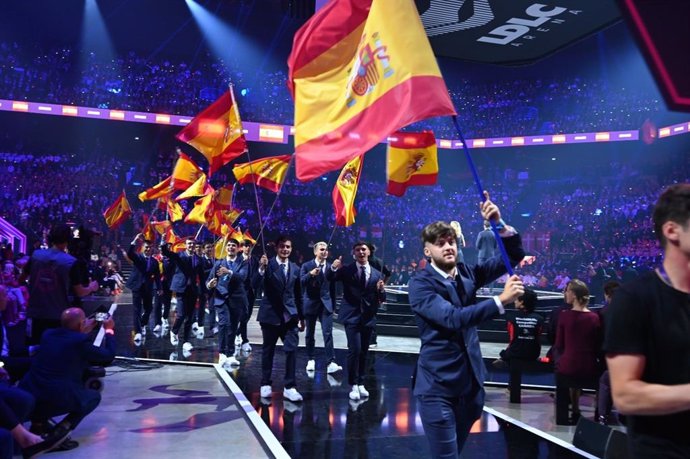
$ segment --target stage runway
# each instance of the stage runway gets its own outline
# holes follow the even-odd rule
[[[240,367],[229,373],[213,363],[217,360],[217,340],[207,328],[204,339],[192,338],[194,349],[188,354],[170,344],[169,335],[155,336],[150,332],[142,344],[136,347],[131,339],[131,304],[127,304],[128,295],[121,295],[116,315],[119,364],[109,369],[102,404],[73,435],[83,444],[75,451],[54,454],[72,457],[91,457],[95,452],[128,451],[150,454],[164,453],[168,458],[193,455],[232,454],[237,457],[400,458],[429,457],[428,445],[410,386],[410,377],[417,358],[419,339],[379,336],[378,345],[369,355],[370,372],[365,384],[371,394],[368,400],[356,403],[348,400],[347,379],[344,371],[328,376],[320,351],[320,330],[317,325],[317,370],[309,375],[305,370],[306,354],[302,348],[297,354],[297,388],[305,398],[301,403],[286,402],[282,396],[284,361],[280,346],[275,356],[273,394],[270,401],[259,397],[261,343],[259,324],[253,318],[249,323],[249,335],[253,350],[239,355]],[[523,390],[523,404],[509,404],[505,384],[508,375],[490,368],[485,414],[474,426],[462,457],[470,458],[518,457],[523,458],[558,458],[593,457],[571,446],[575,426],[555,426],[553,401],[550,390]],[[334,331],[337,362],[344,366],[346,355],[345,334],[338,325]],[[504,344],[483,342],[482,349],[487,362],[495,357]],[[529,375],[523,380],[524,384],[553,385],[548,375]],[[593,396],[584,396],[582,402],[584,415],[593,416]],[[86,305],[87,309],[113,300],[105,298]]]

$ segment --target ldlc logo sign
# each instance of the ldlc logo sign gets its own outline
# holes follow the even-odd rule
[[[481,37],[476,41],[480,42],[501,45],[506,45],[521,37],[530,31],[530,28],[538,28],[552,19],[552,17],[560,15],[568,9],[561,7],[552,7],[550,10],[546,5],[535,3],[526,9],[525,12],[530,19],[512,18],[505,24],[494,29],[486,36]]]
[[[614,1],[605,0],[415,0],[425,30],[436,55],[487,63],[513,65],[520,65],[533,62],[600,30],[618,21],[621,15]]]

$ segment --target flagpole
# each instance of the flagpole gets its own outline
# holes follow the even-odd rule
[[[458,134],[463,147],[463,150],[467,161],[473,176],[482,202],[486,201],[486,197],[479,177],[475,166],[470,154],[468,147],[457,120],[457,116],[453,115],[451,118]],[[501,236],[495,222],[490,220],[490,224],[494,233],[497,244],[502,256],[503,261],[507,269],[508,274],[511,276],[515,273],[512,267]]]
[[[204,224],[201,224],[199,229],[196,234],[194,239],[197,240],[198,240],[199,235],[201,232],[204,226]]]
[[[327,245],[327,247],[330,251],[331,242],[336,231],[339,225],[335,224],[332,232],[328,240]]]
[[[285,183],[285,178],[279,188],[275,198],[272,204],[266,217],[265,222],[260,222],[260,232],[257,237],[257,241],[261,236],[262,240],[262,245],[264,249],[265,254],[265,247],[263,244],[264,239],[262,235],[266,224],[267,224],[274,207],[278,200],[283,188]],[[286,177],[289,171],[294,159],[294,155],[292,155],[288,164],[288,166],[285,172]],[[256,185],[255,181],[253,181],[255,189],[256,189]],[[252,174],[251,169],[251,162],[250,165],[250,174]]]

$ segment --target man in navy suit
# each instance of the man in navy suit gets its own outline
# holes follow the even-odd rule
[[[327,279],[331,281],[340,281],[343,285],[343,298],[337,319],[344,325],[347,337],[348,349],[347,365],[348,373],[348,382],[351,387],[349,398],[354,401],[368,397],[369,393],[363,384],[366,359],[372,332],[376,325],[376,313],[381,302],[385,301],[385,289],[382,273],[371,266],[369,259],[371,252],[366,242],[360,241],[353,244],[353,255],[356,262],[343,267],[341,257],[334,261],[331,267],[327,272]]]
[[[239,333],[241,337],[241,350],[244,354],[250,352],[252,348],[249,342],[247,334],[247,324],[251,316],[255,302],[256,297],[260,295],[261,289],[254,290],[259,287],[252,285],[252,279],[259,266],[259,259],[252,255],[253,244],[251,240],[243,240],[242,252],[243,259],[247,262],[248,272],[247,280],[245,283],[245,289],[247,293],[247,308],[246,312],[241,319],[239,329]]]
[[[282,339],[284,352],[286,358],[283,397],[293,402],[302,400],[302,396],[296,389],[295,371],[296,363],[296,351],[299,343],[298,326],[302,331],[304,327],[302,312],[302,300],[300,290],[299,267],[288,260],[292,250],[292,243],[288,236],[280,236],[275,243],[277,256],[269,260],[265,254],[260,258],[258,271],[254,274],[254,285],[262,285],[264,294],[259,310],[257,318],[261,326],[263,340],[262,353],[262,374],[260,396],[266,398],[271,396],[272,390],[271,386],[272,382],[271,377],[275,349],[278,338]]]
[[[219,359],[218,363],[227,369],[241,364],[235,357],[235,337],[238,331],[240,320],[247,310],[247,296],[244,285],[248,271],[247,263],[238,253],[240,245],[236,239],[232,238],[226,242],[226,258],[217,260],[210,271],[206,286],[211,293],[211,305],[215,307],[218,316],[219,334],[218,342],[219,348]]]
[[[67,416],[60,421],[51,435],[58,435],[64,439],[90,413],[97,407],[101,400],[101,394],[96,390],[86,388],[82,380],[85,370],[93,364],[109,365],[115,357],[116,342],[114,336],[114,322],[111,318],[102,323],[106,333],[103,347],[94,346],[91,339],[87,334],[95,324],[86,320],[83,310],[77,308],[68,308],[61,315],[61,327],[47,331],[42,336],[40,348],[32,362],[31,369],[20,382],[20,387],[35,396],[36,403],[32,418],[37,424],[45,423],[52,417],[67,413]]]
[[[157,295],[162,295],[161,278],[158,261],[152,257],[152,246],[150,241],[143,241],[143,253],[138,253],[137,248],[137,242],[143,240],[143,233],[138,233],[130,245],[126,256],[131,260],[134,267],[126,284],[126,285],[132,292],[132,299],[134,311],[133,317],[134,323],[134,342],[137,346],[142,340],[142,334],[146,336],[146,328],[148,325],[153,303],[154,288]]]
[[[306,370],[312,373],[315,369],[315,329],[317,318],[321,324],[325,352],[328,359],[327,373],[334,373],[343,369],[335,361],[332,332],[334,305],[335,307],[335,284],[326,280],[326,273],[331,268],[331,264],[327,262],[328,246],[326,242],[317,242],[314,246],[315,259],[305,262],[301,268],[300,276],[303,298],[303,308],[306,324],[306,344],[308,359]]]
[[[191,351],[193,347],[189,340],[191,335],[193,315],[198,293],[198,281],[203,277],[203,267],[201,261],[193,252],[194,246],[194,238],[190,238],[185,241],[185,251],[179,254],[171,251],[166,243],[162,243],[161,250],[163,255],[168,257],[175,266],[175,271],[171,283],[171,290],[176,293],[177,304],[176,309],[177,316],[170,333],[170,340],[173,345],[177,345],[179,341],[178,335],[183,325],[183,351]]]
[[[457,233],[447,222],[434,222],[425,227],[422,233],[424,255],[432,261],[411,279],[409,286],[409,298],[420,333],[421,345],[413,386],[419,405],[421,418],[434,458],[458,458],[472,425],[481,416],[484,400],[484,369],[476,326],[504,312],[504,307],[524,293],[524,288],[518,276],[510,276],[502,294],[478,302],[476,292],[481,286],[493,281],[507,271],[499,254],[480,265],[472,266],[457,262]],[[486,201],[479,206],[484,219],[496,221],[512,265],[516,266],[524,256],[520,238],[515,229],[503,223],[498,207],[490,201],[489,196],[485,191]]]

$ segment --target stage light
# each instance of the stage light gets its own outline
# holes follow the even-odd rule
[[[245,88],[243,88],[240,92],[240,93],[242,96],[246,96],[249,92],[249,89]]]
[[[398,243],[398,247],[401,249],[403,249],[405,246],[405,244],[403,240],[400,240]]]

